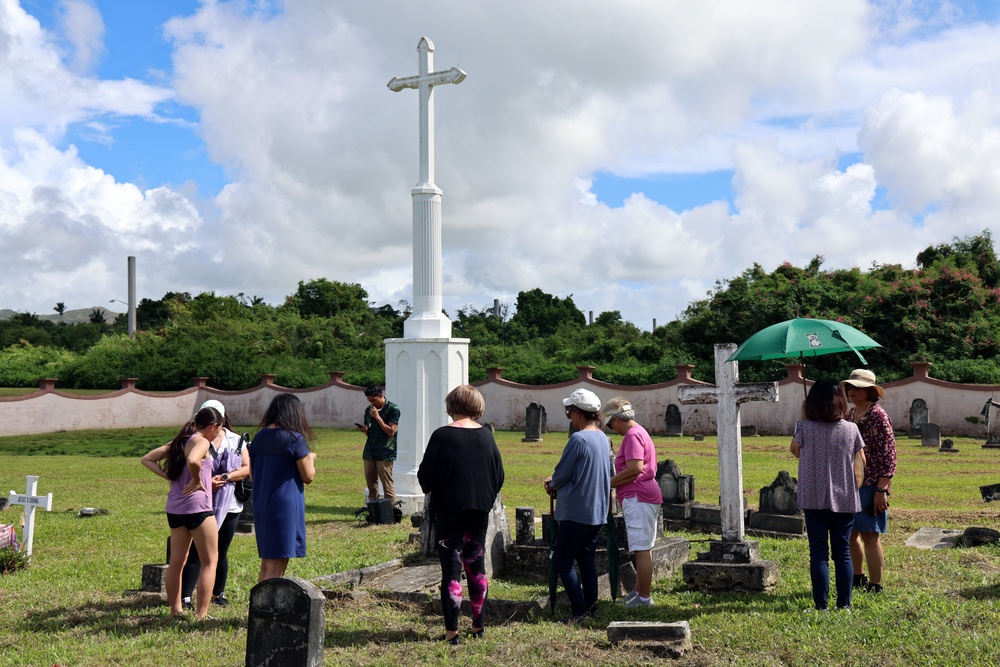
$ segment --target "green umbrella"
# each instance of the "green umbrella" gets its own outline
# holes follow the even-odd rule
[[[620,562],[619,559],[619,549],[617,544],[616,527],[615,517],[609,504],[609,512],[605,526],[607,541],[607,554],[609,582],[612,601],[616,600],[618,595]]]
[[[868,363],[859,351],[882,346],[859,330],[840,322],[819,319],[803,318],[795,318],[762,329],[743,342],[726,361],[759,360],[766,360],[797,357],[807,357],[851,351],[857,355],[863,365]]]
[[[726,361],[755,360],[766,360],[795,357],[808,357],[841,352],[852,351],[857,355],[863,364],[868,364],[859,351],[882,346],[861,331],[843,323],[828,320],[805,318],[795,318],[768,327],[754,334],[740,345]]]
[[[556,535],[558,526],[554,518],[554,506],[555,498],[554,494],[550,494],[550,517],[548,534],[547,534],[549,550],[549,568],[548,573],[549,601],[550,609],[554,614],[558,588],[558,572],[556,564],[555,555]]]

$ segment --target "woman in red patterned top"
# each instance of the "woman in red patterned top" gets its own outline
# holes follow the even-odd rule
[[[896,465],[896,450],[892,424],[888,415],[878,402],[884,395],[884,390],[876,384],[876,376],[867,369],[853,370],[848,380],[841,381],[853,406],[847,417],[858,425],[865,443],[866,462],[860,496],[863,510],[856,515],[851,538],[851,553],[855,573],[853,583],[854,588],[863,588],[870,592],[882,593],[882,577],[884,565],[884,554],[879,535],[887,531],[888,496]],[[868,577],[863,574],[865,560],[868,567]]]

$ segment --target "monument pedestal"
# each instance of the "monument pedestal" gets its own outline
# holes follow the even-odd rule
[[[719,540],[710,542],[710,551],[698,553],[696,561],[685,563],[682,568],[683,578],[689,590],[745,592],[767,592],[773,589],[779,578],[779,570],[777,562],[760,560],[758,542],[754,541],[730,542]]]
[[[468,351],[469,339],[443,338],[411,339],[385,339],[386,363],[386,397],[400,407],[400,420],[397,431],[397,458],[393,471],[397,500],[402,502],[402,512],[408,514],[422,510],[424,497],[417,479],[417,472],[430,436],[437,429],[450,421],[445,411],[444,399],[451,389],[468,382]]]

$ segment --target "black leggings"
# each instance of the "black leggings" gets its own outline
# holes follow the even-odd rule
[[[484,556],[484,545],[490,513],[474,510],[465,510],[454,513],[436,513],[435,524],[439,555],[442,571],[441,598],[446,630],[457,632],[462,600],[461,575],[464,568],[468,584],[473,628],[483,628],[483,614],[488,588]]]
[[[216,575],[213,593],[213,597],[217,597],[224,592],[228,573],[228,549],[234,537],[240,513],[229,512],[219,528],[218,543],[218,557]],[[192,541],[187,561],[182,573],[182,598],[190,598],[194,591],[200,574],[201,564],[194,542]]]

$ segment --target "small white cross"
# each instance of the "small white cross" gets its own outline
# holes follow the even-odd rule
[[[18,494],[14,491],[10,490],[8,501],[10,505],[19,505],[24,506],[25,520],[24,538],[26,556],[30,558],[32,552],[34,524],[34,512],[36,508],[52,511],[52,493],[42,496],[36,496],[38,476],[27,475],[26,480],[26,494]]]
[[[743,496],[742,452],[740,413],[740,404],[750,401],[776,402],[778,398],[778,383],[739,383],[738,362],[725,362],[738,345],[730,344],[715,344],[715,365],[716,385],[679,385],[678,398],[682,404],[716,404],[722,525],[723,540],[741,542],[745,540]]]

